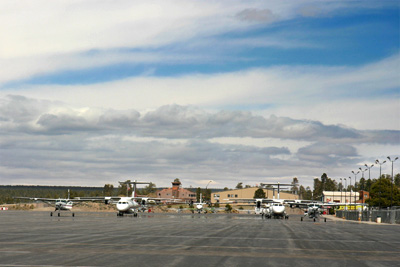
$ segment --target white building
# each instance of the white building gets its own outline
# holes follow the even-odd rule
[[[330,191],[323,191],[323,196],[322,201],[325,202],[345,203],[357,203],[359,199],[359,192],[350,192]]]

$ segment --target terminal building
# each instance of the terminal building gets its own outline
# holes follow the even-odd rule
[[[350,192],[330,191],[323,191],[322,201],[324,202],[345,203],[350,203],[348,204],[355,203],[365,203],[365,200],[369,198],[369,192],[365,191],[354,192]]]
[[[235,201],[236,198],[237,200],[244,199],[253,199],[254,197],[255,191],[259,189],[259,187],[249,187],[251,188],[246,188],[240,189],[230,190],[215,192],[211,194],[211,202],[214,203],[223,203],[229,200],[230,201]],[[267,198],[274,199],[278,199],[278,193],[276,189],[268,189],[264,188],[265,196]],[[279,195],[279,199],[299,199],[298,195],[293,194],[280,191]]]

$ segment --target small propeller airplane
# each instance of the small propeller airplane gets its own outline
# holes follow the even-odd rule
[[[148,204],[158,204],[162,201],[167,201],[172,202],[179,201],[179,199],[154,198],[150,197],[136,197],[136,189],[138,184],[150,184],[150,182],[140,182],[135,180],[133,181],[118,182],[122,185],[133,185],[132,190],[132,195],[125,197],[116,196],[96,198],[76,198],[80,200],[84,200],[95,201],[104,200],[105,204],[115,204],[118,211],[117,216],[123,216],[129,214],[133,214],[133,217],[137,217],[139,211],[144,211],[148,210]]]
[[[196,210],[197,213],[207,212],[209,211],[214,212],[213,209],[209,210],[211,209],[206,209],[205,206],[206,205],[208,204],[205,202],[203,202],[202,195],[202,193],[200,193],[200,195],[199,202],[193,203],[193,208],[190,208],[192,211],[193,214]]]
[[[320,205],[316,203],[311,203],[313,204],[308,204],[307,210],[307,214],[309,218],[313,219],[315,221],[321,213],[321,205]]]
[[[237,202],[238,201],[246,201],[249,203],[254,203],[250,206],[255,206],[255,214],[261,214],[262,218],[274,218],[289,219],[289,215],[286,212],[285,205],[287,202],[291,202],[295,200],[280,199],[280,186],[288,186],[293,184],[270,183],[261,183],[260,185],[262,189],[266,185],[277,186],[277,199],[273,198],[274,199],[267,198],[245,199],[228,199],[228,200]]]
[[[68,190],[68,198],[61,198],[55,199],[51,198],[47,198],[27,197],[13,197],[16,199],[25,199],[29,200],[40,201],[55,207],[54,213],[57,213],[59,217],[60,216],[60,212],[63,211],[71,211],[72,209],[73,203],[71,199],[70,198],[70,190]],[[49,216],[53,216],[53,212],[51,212]],[[76,216],[75,215],[72,211],[72,217]]]

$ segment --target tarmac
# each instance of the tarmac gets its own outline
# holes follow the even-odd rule
[[[50,217],[49,212],[29,211],[10,211],[0,211],[0,266],[192,266],[350,266],[400,266],[400,225],[395,225],[351,222],[327,216],[327,221],[321,218],[315,222],[311,219],[305,218],[302,222],[299,215],[291,215],[289,220],[273,219],[263,219],[258,215],[216,214],[140,213],[138,217],[117,217],[115,212],[75,212],[75,218],[68,212],[62,213],[60,217]]]

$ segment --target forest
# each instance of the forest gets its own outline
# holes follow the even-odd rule
[[[112,184],[107,184],[103,187],[90,187],[68,186],[45,186],[37,185],[39,186],[31,185],[0,185],[0,204],[11,204],[23,202],[27,202],[26,200],[16,199],[14,197],[28,197],[49,198],[53,199],[62,198],[68,198],[68,189],[70,192],[70,198],[72,199],[76,197],[87,197],[110,196],[125,196],[132,193],[132,189],[127,187],[127,185],[121,185],[115,189]],[[147,187],[137,189],[137,194],[142,195],[146,195],[154,192],[159,189],[151,182]]]

